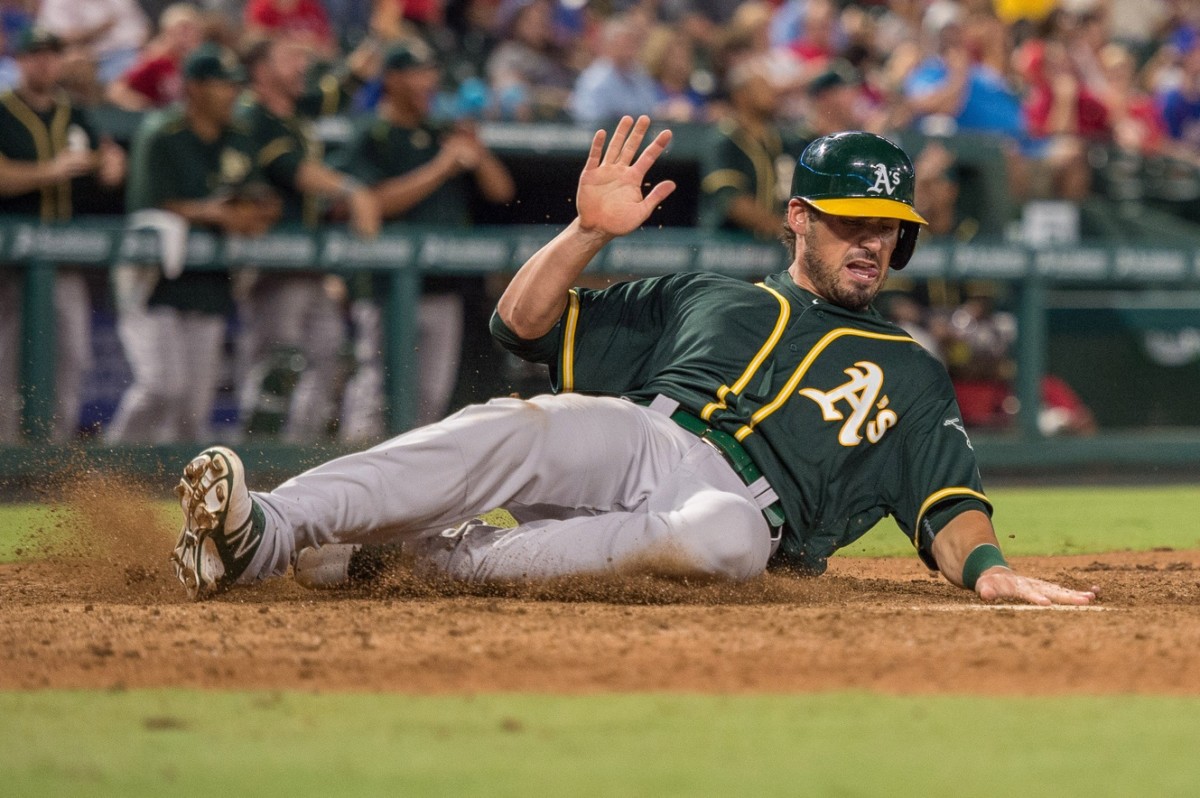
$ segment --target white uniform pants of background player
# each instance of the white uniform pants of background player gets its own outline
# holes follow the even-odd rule
[[[117,330],[133,375],[133,382],[125,391],[106,433],[108,442],[168,443],[179,441],[195,442],[207,438],[221,369],[226,321],[221,315],[184,310],[168,306],[152,306],[120,313]]]
[[[417,426],[441,420],[447,412],[457,381],[461,358],[464,318],[463,298],[452,293],[423,294],[418,305],[418,339],[417,343],[418,389]],[[356,372],[347,385],[339,436],[343,443],[375,442],[382,438],[385,432],[383,390],[383,336],[382,309],[372,300],[360,300],[352,304],[351,315],[356,328],[355,343]]]
[[[91,307],[88,289],[83,274],[73,270],[58,269],[54,286],[55,340],[55,413],[51,433],[52,440],[59,443],[69,441],[78,429],[84,379],[92,364]],[[23,281],[19,270],[6,268],[0,274],[0,443],[16,443],[19,437],[21,416],[20,371],[23,301]]]
[[[462,580],[535,579],[587,573],[658,571],[747,579],[763,572],[773,547],[769,528],[752,495],[720,453],[661,414],[625,400],[568,394],[523,400],[506,398],[466,408],[441,422],[412,431],[363,452],[336,459],[285,482],[270,493],[253,493],[266,518],[263,543],[241,582],[283,574],[300,548],[328,543],[402,542],[421,562]],[[501,505],[519,519],[536,518],[509,529],[481,527],[460,536],[442,534],[469,517]]]
[[[284,439],[294,442],[309,442],[325,436],[328,423],[336,409],[338,358],[345,339],[345,324],[340,304],[326,291],[324,274],[276,274],[264,273],[257,276],[242,309],[243,335],[240,355],[247,367],[247,382],[239,389],[243,418],[248,418],[260,392],[263,370],[255,367],[263,363],[277,346],[297,348],[304,354],[305,368],[293,393],[284,432]]]

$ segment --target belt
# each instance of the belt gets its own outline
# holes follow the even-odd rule
[[[782,526],[786,520],[779,497],[744,448],[732,435],[712,427],[704,421],[679,407],[679,402],[660,393],[648,406],[651,410],[667,416],[682,428],[695,435],[720,453],[752,493],[769,526],[774,530]]]

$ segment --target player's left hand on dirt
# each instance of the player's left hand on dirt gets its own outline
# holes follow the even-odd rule
[[[1017,600],[1043,606],[1058,604],[1065,605],[1089,605],[1096,597],[1096,588],[1084,592],[1064,587],[1048,581],[1021,575],[1007,569],[995,568],[981,575],[976,583],[975,592],[985,601]]]

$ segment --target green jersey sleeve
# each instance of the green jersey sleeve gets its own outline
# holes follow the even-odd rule
[[[895,460],[897,493],[892,502],[892,512],[898,524],[914,543],[923,561],[933,569],[937,566],[931,551],[933,538],[953,518],[965,510],[978,509],[990,515],[992,510],[990,502],[984,493],[972,445],[961,420],[961,415],[948,377],[943,377],[926,392],[928,398],[907,414],[904,435]]]
[[[298,190],[295,185],[297,172],[304,160],[303,146],[295,137],[285,132],[264,143],[258,153],[256,160],[256,166],[266,178],[275,184],[285,186],[294,191]]]
[[[730,202],[738,195],[755,194],[755,185],[751,177],[755,166],[735,144],[728,134],[719,130],[714,130],[712,138],[702,157],[701,167],[702,173],[701,181],[700,226],[709,229],[718,229],[726,224]]]
[[[648,381],[659,366],[653,362],[655,350],[667,327],[677,300],[679,284],[693,277],[682,274],[626,282],[600,290],[581,288],[571,289],[563,316],[550,332],[536,340],[520,340],[495,316],[491,330],[498,341],[520,358],[549,365],[552,387],[557,392],[578,392],[621,394],[637,389]]]

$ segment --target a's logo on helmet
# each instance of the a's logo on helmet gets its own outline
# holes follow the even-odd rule
[[[866,191],[869,193],[885,194],[891,196],[900,183],[902,175],[900,168],[894,168],[889,170],[887,166],[883,164],[877,164],[873,167],[875,174],[875,183]]]

